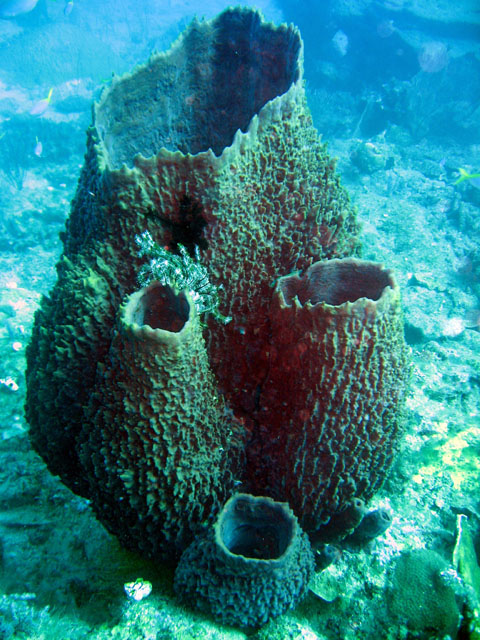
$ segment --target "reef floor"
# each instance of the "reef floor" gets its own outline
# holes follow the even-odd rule
[[[425,550],[444,562],[446,586],[460,598],[454,587],[447,583],[454,546],[457,514],[467,514],[473,534],[480,528],[478,481],[480,470],[480,331],[478,250],[480,190],[470,184],[454,185],[459,167],[468,166],[473,151],[465,145],[417,140],[397,125],[368,140],[345,133],[344,138],[324,131],[331,154],[338,157],[338,169],[362,220],[363,258],[383,262],[395,270],[402,289],[408,341],[412,349],[413,379],[408,405],[408,429],[402,450],[385,485],[368,507],[385,506],[394,518],[391,527],[365,549],[343,549],[338,561],[312,582],[312,590],[299,608],[249,636],[258,639],[353,640],[445,637],[452,629],[452,619],[435,613],[430,594],[422,594],[420,575],[417,584],[402,584],[395,563],[407,551]],[[61,162],[40,162],[23,171],[21,183],[1,171],[0,196],[5,215],[0,227],[0,606],[0,638],[143,639],[245,639],[245,633],[221,627],[178,604],[173,596],[171,571],[124,551],[94,518],[87,501],[74,495],[50,474],[37,454],[31,450],[23,415],[25,348],[40,294],[47,292],[55,280],[55,267],[61,248],[58,233],[62,230],[82,160],[80,152]],[[138,603],[127,598],[123,585],[141,576],[153,584],[152,595]],[[424,617],[406,612],[412,593],[428,612]],[[314,116],[321,95],[312,92],[309,98]],[[83,124],[72,131],[82,148]],[[404,614],[398,612],[404,587]]]

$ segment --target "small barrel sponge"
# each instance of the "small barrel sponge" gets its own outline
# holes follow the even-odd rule
[[[118,328],[108,355],[108,366],[98,368],[95,389],[86,412],[85,426],[79,438],[81,461],[89,477],[92,505],[101,521],[129,547],[139,549],[152,557],[174,561],[190,541],[200,525],[210,517],[234,490],[235,473],[239,468],[240,437],[215,388],[209,366],[199,318],[189,295],[156,282],[129,296],[120,309]]]
[[[87,152],[63,241],[65,250],[58,266],[58,279],[50,295],[43,299],[27,354],[27,387],[26,410],[32,442],[54,473],[58,473],[68,486],[88,497],[91,485],[78,458],[77,439],[87,419],[83,411],[96,384],[96,369],[108,369],[110,345],[115,331],[115,316],[124,298],[138,288],[138,273],[142,263],[134,237],[147,230],[159,245],[175,252],[182,243],[193,257],[198,249],[200,261],[208,270],[210,283],[222,288],[220,312],[234,319],[226,326],[209,318],[206,341],[211,367],[232,410],[247,424],[268,366],[264,347],[269,335],[268,307],[272,292],[271,283],[284,274],[308,267],[313,260],[357,254],[359,243],[356,215],[334,169],[334,164],[313,125],[305,97],[302,62],[302,40],[296,27],[265,23],[258,12],[247,8],[228,9],[210,21],[194,21],[166,53],[154,53],[147,62],[122,76],[114,77],[93,110],[93,122],[87,133]]]
[[[257,437],[249,444],[247,476],[252,493],[261,493],[289,503],[307,531],[316,530],[355,498],[368,501],[383,482],[399,443],[407,385],[410,375],[407,347],[404,338],[399,289],[391,272],[378,264],[351,258],[315,263],[303,273],[279,278],[270,308],[272,317],[269,373],[262,388],[259,401]]]
[[[177,594],[200,610],[207,612],[222,623],[245,628],[258,627],[296,605],[306,592],[308,582],[314,571],[314,558],[307,535],[302,531],[295,516],[287,504],[277,502],[265,497],[254,497],[248,494],[237,494],[228,500],[213,527],[193,542],[182,555],[175,573],[174,587]]]

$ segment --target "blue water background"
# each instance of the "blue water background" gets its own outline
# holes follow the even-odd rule
[[[376,503],[392,512],[393,527],[369,553],[351,557],[343,572],[363,584],[368,576],[372,592],[355,591],[356,612],[348,606],[329,631],[328,617],[303,615],[323,639],[381,637],[373,622],[362,619],[357,609],[367,610],[390,560],[407,549],[433,548],[447,560],[451,559],[457,512],[470,512],[477,536],[480,508],[478,493],[480,434],[480,180],[473,175],[480,172],[480,13],[477,1],[398,0],[266,0],[241,5],[258,7],[269,21],[296,23],[303,34],[307,99],[319,133],[327,142],[362,223],[363,256],[394,269],[402,289],[407,340],[412,350],[414,376],[408,405],[409,429],[401,456]],[[122,610],[128,561],[111,559],[119,550],[88,511],[88,505],[53,478],[30,448],[23,412],[25,349],[40,295],[48,292],[56,277],[55,266],[62,248],[59,236],[68,214],[85,153],[85,131],[91,121],[91,107],[113,75],[127,72],[155,51],[166,50],[195,15],[209,19],[230,4],[222,1],[154,0],[41,0],[31,12],[0,20],[0,558],[3,569],[0,585],[0,638],[31,637],[55,628],[48,637],[106,638],[96,625],[135,622],[140,632],[130,637],[147,637],[132,610]],[[188,625],[173,603],[169,615],[182,630]],[[170,602],[169,588],[154,582],[154,591]],[[137,565],[147,579],[152,568]],[[461,168],[468,176],[459,183]],[[0,13],[8,0],[0,0]]]

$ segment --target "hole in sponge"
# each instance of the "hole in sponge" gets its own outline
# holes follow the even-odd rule
[[[189,317],[190,308],[188,300],[183,292],[177,294],[171,287],[157,283],[147,288],[144,294],[140,299],[137,307],[133,313],[132,320],[139,325],[147,325],[154,329],[160,329],[172,332],[178,332],[182,330]]]
[[[237,497],[223,515],[221,526],[221,540],[230,553],[250,558],[264,560],[277,559],[285,553],[292,539],[293,533],[293,520],[282,504],[251,496]]]
[[[353,259],[346,259],[314,263],[302,276],[294,275],[283,278],[278,282],[287,305],[291,306],[296,296],[303,306],[308,302],[313,305],[322,302],[335,306],[365,298],[375,301],[380,298],[385,288],[394,286],[394,281],[389,271],[384,269],[382,265]]]

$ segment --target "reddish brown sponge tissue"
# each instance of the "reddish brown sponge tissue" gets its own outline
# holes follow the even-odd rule
[[[267,24],[251,9],[229,9],[210,22],[194,22],[166,54],[154,54],[146,64],[114,80],[94,109],[94,122],[88,131],[86,159],[64,237],[65,252],[58,265],[58,281],[39,309],[27,355],[27,412],[33,444],[49,465],[72,489],[91,498],[99,517],[124,541],[154,555],[172,558],[238,487],[288,501],[303,524],[315,529],[353,497],[368,499],[384,479],[398,442],[407,369],[398,289],[389,273],[370,263],[331,261],[359,254],[357,218],[314,126],[306,103],[302,75],[302,41],[296,28]],[[205,328],[182,293],[141,291],[138,310],[131,312],[141,266],[136,236],[146,230],[160,246],[175,252],[182,243],[193,257],[196,250],[220,296],[220,312],[234,319],[226,326],[209,317]]]
[[[407,351],[404,343],[399,291],[391,273],[379,265],[354,259],[335,260],[313,264],[302,276],[287,276],[279,279],[270,307],[271,321],[268,373],[263,384],[259,406],[255,415],[258,428],[248,448],[248,474],[254,492],[261,492],[288,501],[306,529],[315,529],[355,498],[369,499],[382,483],[398,445],[402,422],[402,408],[409,377]]]

